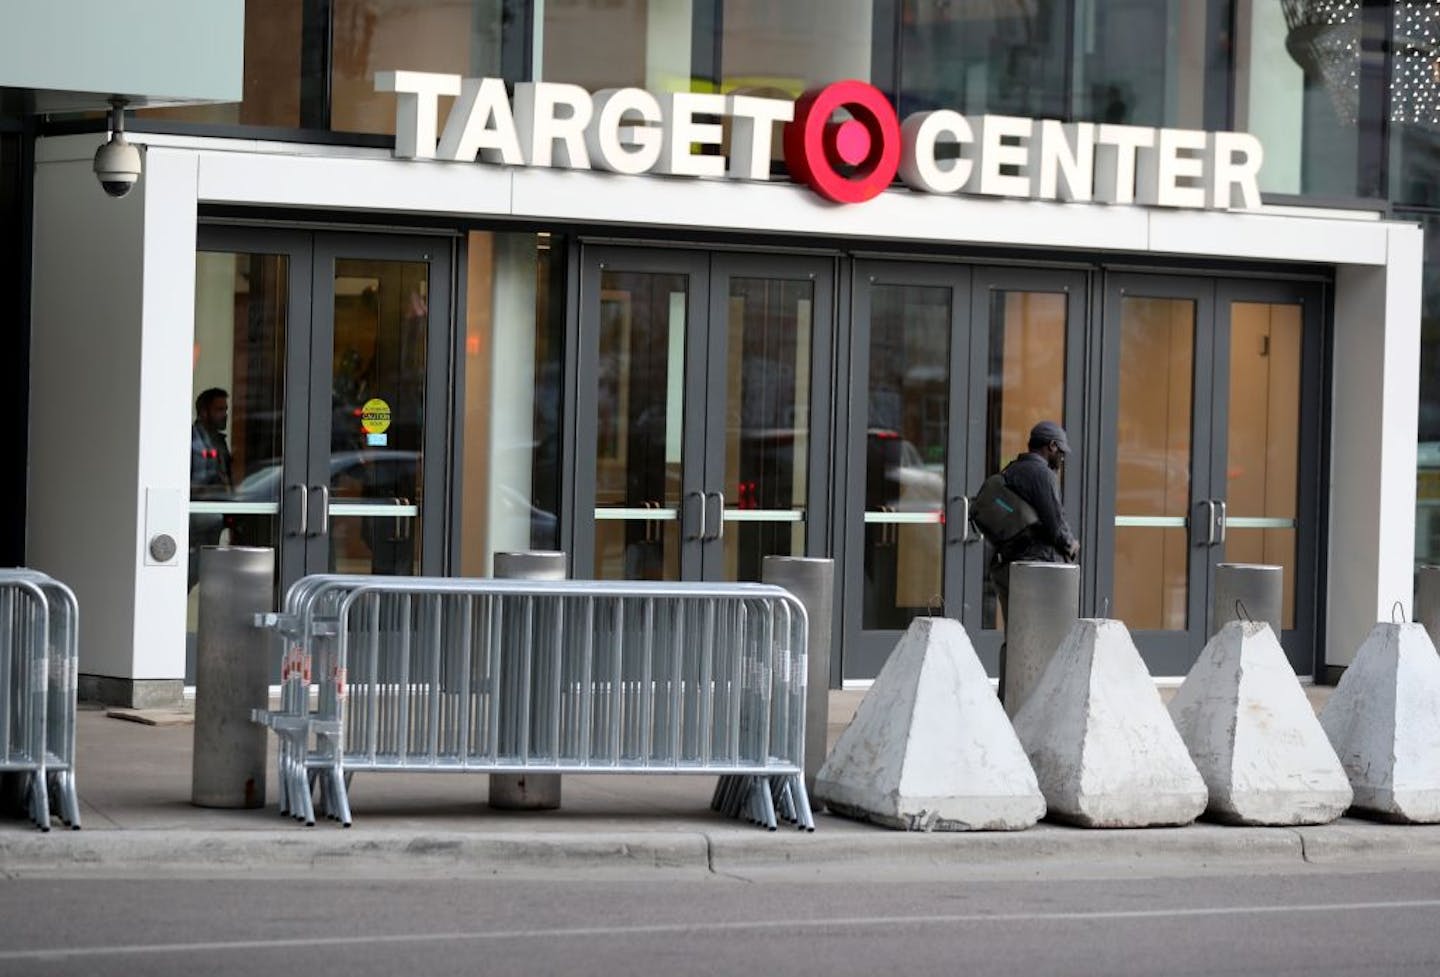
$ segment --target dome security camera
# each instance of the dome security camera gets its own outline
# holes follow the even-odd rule
[[[94,160],[93,169],[100,184],[107,195],[118,198],[126,195],[138,181],[142,171],[142,161],[139,149],[125,140],[123,128],[123,111],[125,99],[112,99],[111,132],[110,139],[97,150]]]

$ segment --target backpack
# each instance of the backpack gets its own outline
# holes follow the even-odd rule
[[[985,480],[976,496],[971,501],[970,520],[987,541],[997,546],[1014,540],[1031,527],[1039,523],[1039,516],[1031,505],[1005,484],[1003,473],[996,473]]]

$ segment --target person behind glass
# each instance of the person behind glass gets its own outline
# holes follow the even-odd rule
[[[191,432],[190,475],[192,501],[216,501],[229,498],[232,491],[231,454],[224,431],[228,422],[228,393],[222,388],[209,388],[200,393],[195,402],[196,416]],[[198,581],[200,547],[219,545],[225,521],[223,514],[191,514],[189,521],[189,552],[188,587],[193,588]]]
[[[1006,486],[1031,505],[1039,520],[1014,539],[1000,546],[993,557],[989,577],[1008,627],[1008,603],[1010,566],[1019,561],[1050,562],[1076,562],[1081,545],[1069,528],[1062,506],[1058,474],[1070,450],[1066,433],[1060,425],[1052,421],[1041,421],[1030,432],[1027,451],[1021,454],[1002,471]],[[1005,647],[1002,643],[999,661],[999,690],[1003,697],[1005,677]]]

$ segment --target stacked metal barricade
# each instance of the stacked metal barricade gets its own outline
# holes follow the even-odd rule
[[[803,778],[807,619],[802,605],[784,589],[765,585],[316,576],[295,583],[281,613],[256,620],[286,639],[280,709],[254,714],[279,737],[280,809],[311,825],[319,812],[350,825],[349,778],[356,771],[611,773],[688,773],[722,775],[715,808],[774,827],[778,816],[814,830]]]
[[[69,827],[80,829],[80,816],[74,769],[78,655],[78,606],[72,590],[42,573],[26,569],[0,570],[0,772],[19,775],[29,816],[42,831],[50,830],[52,808]]]

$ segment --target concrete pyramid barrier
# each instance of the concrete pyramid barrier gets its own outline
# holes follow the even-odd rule
[[[1376,624],[1321,712],[1320,722],[1352,784],[1355,812],[1387,820],[1423,823],[1440,822],[1440,657],[1422,624]]]
[[[1092,827],[1138,827],[1189,824],[1205,810],[1207,790],[1124,624],[1116,620],[1082,619],[1075,624],[1015,718],[1015,729],[1029,756],[1052,818]]]
[[[1231,621],[1210,639],[1169,705],[1169,712],[1210,793],[1207,814],[1225,822],[1252,825],[1322,824],[1338,818],[1352,802],[1351,783],[1268,622]]]
[[[815,794],[832,812],[906,830],[1015,830],[1032,826],[1046,811],[1035,775],[962,625],[946,618],[918,618],[912,623],[858,707],[858,711],[817,774]]]

